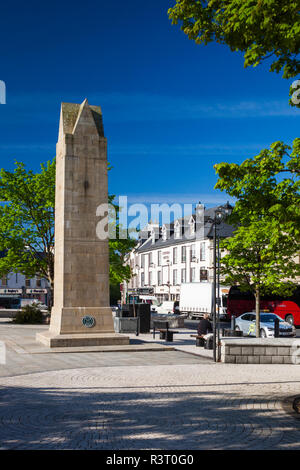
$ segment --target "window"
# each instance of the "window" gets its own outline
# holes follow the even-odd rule
[[[182,263],[186,262],[186,248],[187,247],[183,246],[181,252],[181,261]]]
[[[207,281],[208,279],[208,273],[207,269],[202,267],[201,269],[200,267],[200,282],[203,281]]]
[[[37,288],[41,288],[42,287],[42,283],[41,278],[37,278],[36,281],[36,286]]]
[[[195,233],[195,225],[193,221],[191,224],[190,222],[190,234],[192,237]]]
[[[200,261],[205,261],[205,244],[204,242],[200,244]]]
[[[176,285],[177,283],[177,270],[173,270],[173,285]]]
[[[144,287],[144,274],[142,271],[141,276],[141,287]]]
[[[7,286],[8,284],[8,278],[6,277],[2,277],[1,280],[1,285],[3,286]]]
[[[242,316],[242,319],[248,321],[252,320],[251,319],[251,314],[246,314]]]
[[[177,247],[176,247],[174,248],[173,249],[173,264],[177,264]]]
[[[31,285],[31,279],[25,279],[25,285],[26,287],[30,287]]]
[[[152,253],[153,252],[149,253],[149,267],[152,263]]]
[[[192,263],[194,260],[195,262],[196,257],[195,244],[193,244],[192,246],[191,244],[190,251],[190,255]]]
[[[190,278],[191,282],[195,282],[195,268],[191,268],[190,274]]]
[[[149,280],[148,284],[151,286],[152,284],[152,273],[150,270],[148,278]]]
[[[181,272],[181,282],[184,283],[186,282],[186,269],[182,269]]]
[[[158,251],[158,255],[157,253],[158,259],[158,266],[161,266],[161,257],[162,259],[161,251]]]
[[[141,268],[144,268],[145,266],[145,255],[141,255]]]
[[[158,277],[158,285],[161,286],[162,284],[162,280],[161,271],[158,271],[157,275]]]

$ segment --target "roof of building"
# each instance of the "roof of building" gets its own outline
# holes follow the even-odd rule
[[[189,242],[192,243],[199,239],[213,238],[214,226],[213,220],[215,216],[216,211],[220,209],[221,206],[214,207],[204,210],[204,228],[203,224],[195,223],[195,231],[194,235],[190,236],[190,227],[189,222],[192,215],[195,221],[196,220],[195,213],[176,220],[170,224],[164,224],[169,230],[167,238],[163,240],[161,227],[154,243],[150,234],[148,231],[149,236],[147,238],[145,232],[142,232],[143,236],[141,237],[135,250],[140,253],[156,249],[160,249],[166,247],[178,245]],[[220,238],[230,237],[234,231],[234,227],[222,221],[220,224],[217,224],[217,233]],[[175,238],[174,227],[177,221],[179,222],[182,234],[180,238]],[[227,205],[232,209],[232,206]]]

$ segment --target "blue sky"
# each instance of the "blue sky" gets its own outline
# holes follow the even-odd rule
[[[109,175],[109,192],[115,194],[128,196],[130,202],[196,202],[200,200],[208,206],[227,200],[227,195],[216,192],[213,188],[216,182],[213,165],[221,161],[240,162],[279,139],[289,143],[299,135],[300,112],[288,105],[288,92],[291,81],[283,80],[280,75],[268,72],[269,64],[252,69],[244,69],[242,55],[219,45],[197,46],[184,35],[178,26],[172,26],[167,16],[167,10],[176,0],[154,0],[146,3],[135,0],[121,1],[87,0],[83,2],[55,1],[48,3],[37,1],[6,3],[1,6],[1,56],[0,79],[5,81],[7,89],[7,105],[0,105],[0,149],[1,167],[12,168],[15,159],[26,163],[28,167],[38,171],[40,162],[45,162],[55,155],[60,105],[61,101],[82,102],[86,96],[91,104],[102,106],[105,133],[108,140],[108,158],[113,168]]]

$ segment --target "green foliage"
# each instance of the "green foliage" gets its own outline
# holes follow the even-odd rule
[[[238,227],[234,233],[233,237],[223,240],[221,244],[222,250],[225,250],[225,255],[221,260],[221,272],[225,277],[225,282],[231,285],[238,284],[245,290],[251,290],[255,295],[258,291],[259,294],[268,293],[287,295],[291,294],[294,288],[293,278],[300,275],[300,263],[295,261],[295,256],[300,248],[299,240],[291,239],[290,235],[281,231],[281,228],[276,219],[269,218],[259,219],[254,218],[249,218],[247,225]],[[284,278],[288,281],[283,282]]]
[[[38,324],[43,323],[43,315],[39,307],[39,303],[32,303],[31,305],[27,305],[23,307],[22,308],[17,314],[13,322],[19,324]]]
[[[291,97],[289,101],[289,103],[291,106],[300,108],[300,80],[295,80],[292,84],[290,88],[289,96]]]
[[[30,170],[26,170],[23,163],[17,162],[13,173],[1,168],[0,173],[0,200],[4,202],[0,207],[0,250],[7,250],[7,256],[0,258],[0,275],[6,275],[10,272],[18,272],[30,277],[37,275],[46,278],[53,286],[54,278],[54,219],[55,197],[55,158],[53,161],[41,166],[41,173],[35,173]],[[127,238],[122,240],[117,238],[109,240],[110,276],[111,283],[115,284],[130,278],[130,267],[123,265],[125,255],[135,246],[135,241]],[[119,208],[113,202],[115,196],[109,196],[109,201],[114,207],[118,218]],[[117,221],[115,225],[117,236],[121,229]],[[43,256],[38,255],[43,252]]]
[[[110,305],[117,305],[118,300],[122,299],[121,298],[120,285],[119,283],[117,284],[110,284]]]
[[[0,274],[4,275],[10,272],[19,272],[29,277],[37,275],[52,280],[53,274],[54,218],[55,182],[55,159],[45,165],[41,165],[41,173],[36,173],[26,170],[23,163],[17,162],[14,171],[0,170],[0,200],[5,203],[0,205],[0,250],[7,250],[7,256],[0,259]],[[43,257],[39,256],[40,251],[44,253]]]
[[[300,265],[295,258],[299,256],[300,248],[300,139],[295,139],[292,148],[281,142],[276,142],[272,144],[270,149],[265,149],[253,158],[245,160],[241,165],[236,164],[222,163],[214,166],[219,177],[216,187],[238,200],[228,221],[236,226],[233,236],[221,242],[221,248],[226,254],[221,260],[221,273],[225,278],[225,282],[231,284],[239,284],[243,290],[252,290],[256,298],[257,334],[259,336],[259,301],[261,293],[270,293],[287,295],[291,293],[294,287],[293,281],[300,275]]]
[[[232,51],[240,51],[244,53],[244,67],[257,66],[263,61],[272,57],[273,60],[270,67],[270,71],[279,73],[283,69],[283,78],[295,77],[300,71],[300,64],[298,56],[300,47],[299,1],[287,0],[212,0],[208,1],[200,0],[176,0],[176,4],[168,10],[169,17],[174,25],[181,21],[181,28],[186,35],[198,44],[207,44],[213,41],[228,45]]]
[[[300,232],[300,139],[296,138],[291,147],[281,142],[274,142],[269,149],[265,149],[253,158],[247,159],[241,164],[220,163],[214,166],[219,178],[215,187],[237,199],[234,210],[230,219],[232,223],[247,225],[249,218],[263,219],[267,217],[275,219],[280,225],[280,229],[299,239]]]
[[[116,219],[113,223],[114,226],[115,238],[110,238],[109,243],[110,277],[110,281],[111,285],[120,284],[124,280],[128,281],[131,277],[131,271],[130,266],[124,264],[126,256],[134,247],[136,245],[136,241],[134,239],[130,239],[128,236],[124,237],[124,229],[120,226],[118,218],[119,212],[119,207],[114,201],[115,195],[109,195],[109,203],[114,207],[115,211]]]

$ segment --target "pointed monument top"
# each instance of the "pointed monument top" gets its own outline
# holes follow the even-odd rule
[[[91,121],[90,123],[95,129],[100,137],[104,137],[104,133],[102,119],[102,112],[100,106],[93,106],[89,105],[87,98],[80,104],[74,103],[62,103],[61,106],[60,133],[62,132],[65,134],[74,134],[76,130],[80,124],[82,120]]]

